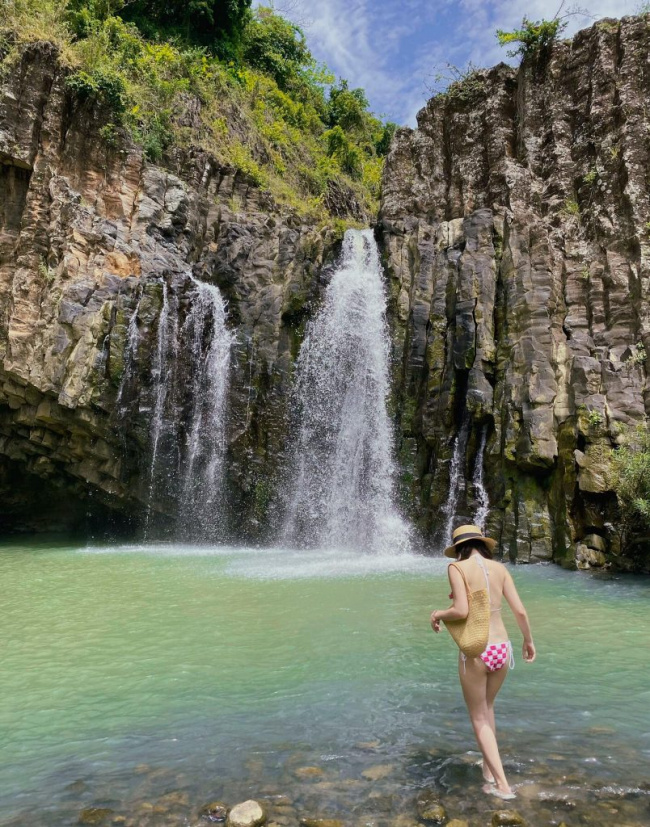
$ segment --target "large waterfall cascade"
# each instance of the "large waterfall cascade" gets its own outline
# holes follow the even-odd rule
[[[156,503],[163,500],[175,503],[178,527],[187,539],[210,539],[221,534],[222,500],[226,445],[226,403],[229,380],[232,336],[226,325],[226,306],[217,287],[198,281],[189,274],[182,287],[175,287],[162,280],[161,308],[158,315],[155,348],[151,355],[149,404],[144,408],[139,401],[140,412],[149,411],[149,463],[146,485],[145,536],[149,538],[156,533]],[[128,326],[125,353],[125,369],[118,393],[118,415],[124,419],[131,407],[124,400],[129,383],[136,384],[140,354],[138,322],[141,298],[136,305]]]
[[[395,553],[409,548],[409,529],[398,513],[394,498],[394,437],[386,406],[389,389],[389,337],[386,320],[386,298],[378,250],[371,230],[348,230],[345,235],[341,261],[326,290],[322,307],[308,326],[297,362],[293,406],[296,422],[288,487],[284,542],[305,546],[367,548],[383,553]]]

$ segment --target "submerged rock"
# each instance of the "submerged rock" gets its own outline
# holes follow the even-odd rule
[[[300,827],[344,827],[344,822],[336,819],[318,818],[300,818]]]
[[[386,764],[381,765],[375,765],[361,772],[363,778],[370,781],[378,781],[388,777],[393,773],[395,769],[394,765]]]
[[[491,827],[526,827],[526,822],[522,816],[515,810],[502,810],[494,813],[491,820]]]
[[[226,821],[228,814],[228,809],[227,805],[220,801],[213,801],[202,806],[199,811],[199,816],[204,820],[211,823],[222,823]]]
[[[107,822],[108,818],[113,815],[114,811],[110,808],[90,807],[90,808],[83,809],[79,815],[78,824],[90,827],[93,825],[98,825]]]
[[[301,767],[294,770],[294,775],[298,778],[303,780],[323,778],[324,772],[321,768],[314,766],[304,766],[306,767]]]

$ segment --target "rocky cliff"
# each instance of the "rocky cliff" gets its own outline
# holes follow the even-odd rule
[[[452,515],[475,519],[483,486],[489,498],[488,528],[513,559],[557,561],[582,567],[617,560],[622,565],[647,566],[640,554],[620,547],[616,500],[607,466],[612,450],[646,414],[646,355],[650,346],[648,120],[650,27],[645,17],[601,22],[516,69],[503,65],[479,73],[432,100],[419,114],[417,130],[400,129],[387,159],[378,229],[390,288],[394,365],[394,410],[400,433],[403,503],[425,537],[439,540]],[[224,517],[211,536],[261,537],[273,527],[269,513],[287,445],[290,378],[306,321],[317,306],[339,241],[336,234],[279,205],[242,172],[191,146],[170,151],[161,166],[148,163],[136,144],[100,138],[107,116],[98,103],[75,97],[65,83],[67,71],[53,45],[30,45],[0,88],[0,525],[5,530],[82,526],[86,520],[133,532],[149,511],[173,527],[178,505],[169,482],[188,436],[189,412],[196,398],[191,347],[204,357],[210,322],[190,343],[187,331],[197,280],[218,286],[227,303],[227,322],[233,341],[226,441]],[[162,353],[174,355],[164,374],[168,429],[162,436],[158,478],[151,473],[152,423],[161,404]]]
[[[88,518],[130,530],[138,524],[150,494],[150,434],[156,387],[155,367],[163,294],[174,297],[178,364],[168,377],[170,398],[178,408],[178,427],[171,442],[185,440],[183,412],[190,394],[187,357],[180,332],[195,278],[218,285],[228,304],[228,323],[234,334],[226,480],[231,507],[225,530],[244,536],[261,532],[260,519],[267,511],[273,475],[286,440],[285,427],[291,360],[295,356],[308,306],[320,293],[322,264],[339,242],[330,229],[317,227],[278,205],[240,172],[193,148],[172,151],[162,168],[145,162],[141,149],[127,141],[108,144],[99,137],[107,116],[97,103],[76,99],[65,86],[66,70],[53,46],[39,42],[25,49],[19,64],[3,82],[0,97],[0,489],[3,501],[0,526],[6,530],[76,526]],[[173,506],[161,496],[152,508],[173,520]],[[129,349],[129,337],[138,339],[137,358]]]
[[[485,478],[491,506],[487,527],[513,558],[529,561],[552,559],[583,567],[617,559],[648,566],[633,551],[620,548],[615,499],[608,472],[608,458],[626,430],[643,421],[649,404],[646,373],[650,339],[650,177],[649,71],[650,27],[646,16],[602,21],[515,69],[504,65],[476,74],[432,99],[418,115],[418,128],[399,130],[386,164],[379,224],[392,291],[397,372],[396,381],[406,479],[417,519],[428,534],[441,524],[449,498],[452,458],[456,449],[464,479],[472,479],[485,435]],[[455,493],[458,511],[469,519],[477,512],[476,493],[470,484]]]

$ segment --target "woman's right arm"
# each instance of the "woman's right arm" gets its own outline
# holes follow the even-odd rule
[[[522,650],[524,661],[531,663],[535,660],[536,652],[532,638],[532,634],[527,612],[519,596],[510,572],[506,568],[505,573],[505,578],[503,590],[503,594],[511,609],[524,638]]]

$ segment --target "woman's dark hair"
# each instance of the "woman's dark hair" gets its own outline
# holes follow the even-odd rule
[[[468,559],[474,549],[478,551],[484,558],[493,559],[493,554],[484,542],[478,539],[470,539],[456,546],[457,558],[462,561]]]

